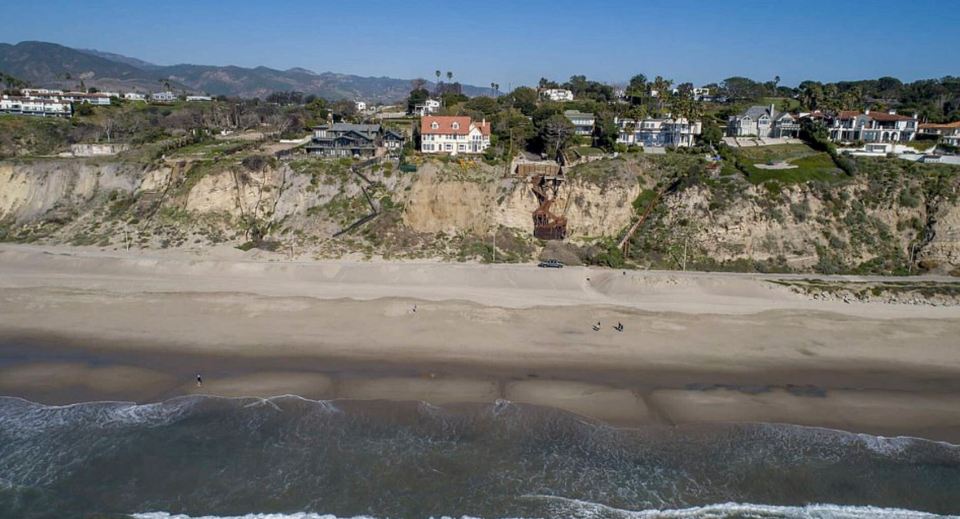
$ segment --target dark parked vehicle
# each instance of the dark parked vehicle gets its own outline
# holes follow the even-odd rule
[[[558,260],[554,259],[549,259],[539,262],[538,266],[542,268],[563,268],[564,264]]]

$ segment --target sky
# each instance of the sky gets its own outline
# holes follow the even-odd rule
[[[625,82],[637,72],[700,85],[739,75],[766,82],[779,74],[782,84],[795,85],[806,79],[830,81],[896,76],[904,80],[960,75],[960,0],[730,0],[645,1],[641,0],[467,0],[320,0],[316,1],[256,0],[211,1],[197,0],[132,1],[45,0],[43,12],[56,13],[56,22],[47,16],[18,16],[15,23],[0,23],[0,42],[44,41],[123,54],[159,64],[189,63],[211,65],[265,66],[282,69],[295,67],[368,76],[435,79],[434,70],[453,71],[455,80],[484,87],[496,81],[502,90],[522,84],[535,85],[541,77],[562,81],[577,73],[604,82]]]

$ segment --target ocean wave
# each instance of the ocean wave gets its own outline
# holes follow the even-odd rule
[[[947,516],[903,509],[866,506],[851,506],[827,504],[812,504],[801,506],[785,506],[739,503],[723,503],[679,509],[657,509],[633,511],[619,509],[596,503],[553,496],[525,496],[532,499],[547,500],[560,505],[551,517],[562,517],[570,519],[778,519],[929,519],[956,518],[960,516]],[[370,516],[339,517],[335,515],[304,512],[286,514],[280,513],[254,513],[238,516],[193,516],[163,512],[132,513],[134,519],[378,519]],[[431,519],[494,519],[465,515],[461,516],[427,516]],[[529,519],[519,517],[509,519]]]
[[[741,519],[746,518],[757,519],[917,519],[956,518],[960,516],[947,516],[897,508],[889,508],[827,504],[811,504],[800,506],[769,505],[731,502],[678,509],[654,509],[634,511],[620,509],[597,503],[554,496],[539,496],[524,496],[530,499],[542,500],[554,503],[556,516],[583,519]]]

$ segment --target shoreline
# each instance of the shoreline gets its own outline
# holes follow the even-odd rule
[[[203,259],[49,254],[44,247],[0,247],[0,393],[52,405],[97,400],[151,402],[201,392],[217,395],[266,397],[287,394],[322,400],[363,399],[411,400],[439,404],[504,400],[558,408],[620,427],[741,422],[785,423],[888,436],[909,436],[960,444],[960,353],[954,345],[960,334],[960,307],[812,301],[766,281],[766,277],[571,269],[558,272],[526,266],[239,262]],[[195,373],[203,373],[204,387],[196,388]],[[618,320],[627,327],[622,334],[611,329]],[[599,319],[601,331],[590,329]]]

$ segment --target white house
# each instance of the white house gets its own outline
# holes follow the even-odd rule
[[[177,100],[177,96],[173,92],[167,91],[165,92],[158,92],[151,94],[151,101],[156,102],[173,102]]]
[[[441,105],[441,101],[434,99],[427,99],[423,104],[415,105],[413,113],[421,117],[431,114],[435,113],[440,110]]]
[[[355,101],[355,107],[358,112],[363,112],[367,110],[367,105],[365,102],[361,101]]]
[[[212,97],[204,95],[189,95],[185,98],[187,102],[207,102],[212,101]]]
[[[421,120],[420,128],[421,142],[421,153],[445,153],[453,155],[462,153],[469,154],[481,153],[489,147],[490,141],[491,125],[484,120],[479,123],[473,122],[469,116],[423,116]]]
[[[934,135],[939,136],[942,143],[954,146],[960,146],[960,121],[944,124],[935,124],[933,123],[921,124],[918,131],[922,134],[930,136]]]
[[[91,94],[79,94],[73,97],[76,102],[102,106],[107,106],[111,104],[111,93],[93,93]],[[115,97],[118,94],[114,94]]]
[[[5,113],[23,115],[70,117],[72,114],[72,105],[66,101],[34,98],[30,98],[23,96],[16,96],[2,95],[0,98],[0,113]]]
[[[19,90],[24,97],[29,97],[34,98],[39,97],[60,96],[64,96],[64,91],[60,90],[40,88],[24,88]]]
[[[711,92],[710,88],[706,87],[695,87],[692,91],[693,99],[697,101],[711,101],[712,99]]]
[[[702,133],[702,124],[699,120],[692,122],[685,118],[671,118],[648,118],[639,121],[627,118],[623,119],[615,118],[615,122],[620,130],[617,141],[619,143],[630,145],[639,145],[646,148],[659,147],[689,147],[694,145],[696,136]]]
[[[836,142],[846,142],[863,141],[867,143],[882,142],[902,142],[914,140],[919,127],[916,116],[910,117],[897,114],[895,110],[887,112],[873,112],[867,110],[862,113],[855,111],[841,111],[835,115],[824,117],[824,121],[829,131],[829,138]]]
[[[123,99],[130,101],[146,101],[147,98],[145,94],[133,92],[128,92],[123,95]]]
[[[571,90],[556,88],[550,88],[540,90],[540,96],[551,101],[564,102],[574,100],[574,95]]]
[[[573,125],[575,128],[575,134],[588,136],[593,134],[596,119],[594,114],[590,113],[581,112],[577,110],[566,110],[563,114]]]
[[[752,136],[763,138],[773,138],[798,137],[800,130],[799,118],[786,112],[777,112],[773,104],[772,104],[768,107],[760,106],[752,106],[740,114],[729,116],[726,135],[731,137]]]

